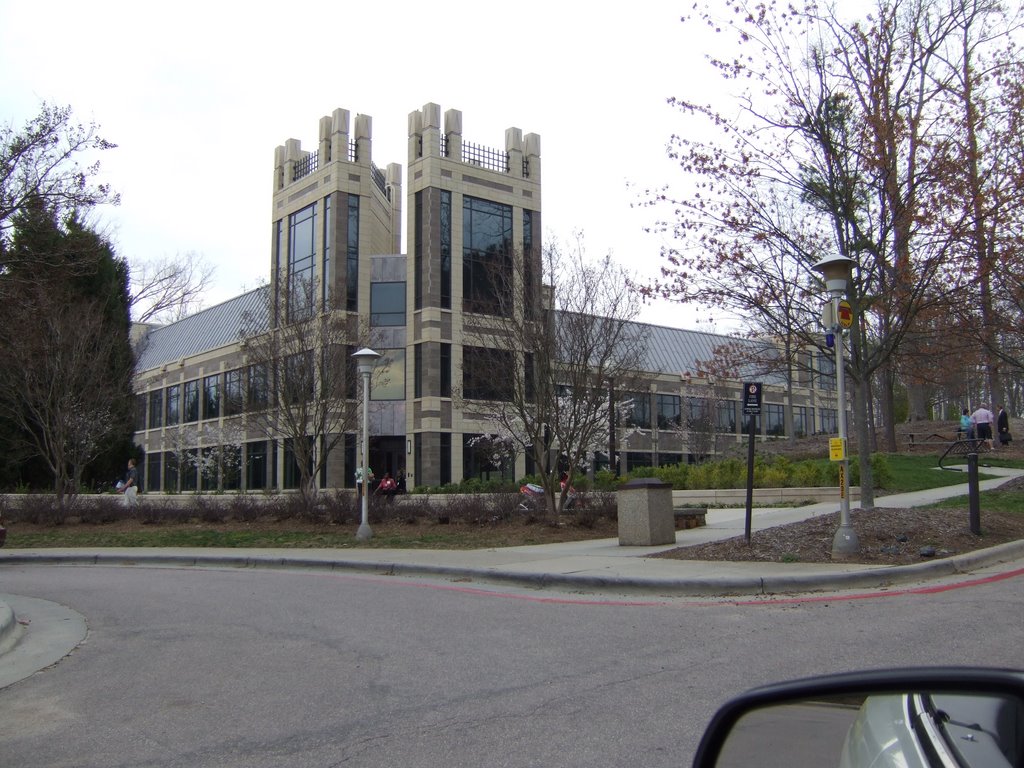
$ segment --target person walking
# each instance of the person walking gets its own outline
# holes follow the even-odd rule
[[[996,425],[999,442],[1001,446],[1008,446],[1012,439],[1009,427],[1009,417],[1002,405],[998,405],[997,410]]]
[[[963,408],[960,420],[958,439],[974,439],[973,424],[967,408]]]
[[[138,482],[138,478],[135,459],[131,457],[128,461],[128,467],[124,483],[120,486],[119,491],[124,497],[124,502],[126,506],[133,508],[137,506]]]
[[[992,429],[994,418],[992,413],[983,402],[972,414],[971,419],[975,426],[977,439],[986,441],[990,449],[994,449]]]

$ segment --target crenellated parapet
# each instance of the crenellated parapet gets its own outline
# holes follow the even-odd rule
[[[448,160],[509,175],[513,177],[525,178],[539,183],[541,170],[540,157],[540,136],[534,133],[523,135],[521,129],[513,127],[506,130],[504,149],[498,149],[464,140],[462,114],[461,110],[451,109],[444,112],[442,125],[440,105],[428,103],[422,109],[411,112],[408,118],[408,154],[410,167],[418,160],[433,157],[442,157]]]
[[[318,142],[316,150],[311,151],[303,150],[300,140],[292,138],[276,148],[274,155],[274,190],[275,194],[332,163],[347,163],[361,167],[363,172],[373,169],[378,185],[385,185],[389,174],[380,172],[372,162],[372,119],[369,115],[357,114],[353,122],[349,109],[336,108],[331,115],[320,117],[318,129]],[[385,186],[380,189],[385,195],[391,196]]]

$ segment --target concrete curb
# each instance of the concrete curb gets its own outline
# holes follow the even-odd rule
[[[385,559],[361,560],[310,558],[274,555],[230,554],[203,555],[192,552],[177,554],[163,552],[151,555],[144,553],[13,553],[0,555],[0,565],[96,565],[129,567],[288,568],[366,573],[391,576],[429,576],[523,586],[533,588],[568,588],[598,591],[637,592],[677,596],[719,596],[827,591],[857,588],[877,588],[963,574],[1024,558],[1023,539],[970,553],[904,566],[861,567],[857,570],[832,573],[802,572],[799,563],[780,573],[758,576],[705,576],[677,578],[638,577],[619,574],[599,575],[572,573],[518,571],[510,567],[465,566],[397,562]]]
[[[20,626],[13,610],[6,602],[0,601],[0,654],[3,654],[16,644],[20,634]]]

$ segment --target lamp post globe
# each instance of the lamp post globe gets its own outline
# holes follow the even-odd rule
[[[369,483],[368,470],[369,464],[368,457],[369,399],[370,377],[377,362],[381,355],[367,346],[353,353],[352,357],[356,362],[358,372],[362,380],[362,437],[360,467],[358,473],[361,498],[361,522],[356,535],[357,540],[366,541],[373,537],[373,533],[368,521],[368,489]]]
[[[852,524],[849,497],[849,462],[847,446],[848,436],[846,413],[845,369],[843,357],[843,330],[839,323],[839,302],[847,292],[854,260],[845,256],[837,255],[822,259],[811,268],[822,275],[833,306],[831,316],[834,326],[830,329],[835,339],[835,360],[837,387],[839,436],[842,446],[840,489],[840,523],[833,538],[832,555],[834,559],[843,559],[859,553],[859,541]]]

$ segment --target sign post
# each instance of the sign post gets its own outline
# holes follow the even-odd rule
[[[748,417],[748,442],[745,535],[747,545],[751,543],[753,492],[755,430],[756,418],[761,412],[763,386],[761,382],[746,382],[743,386],[743,413]]]

